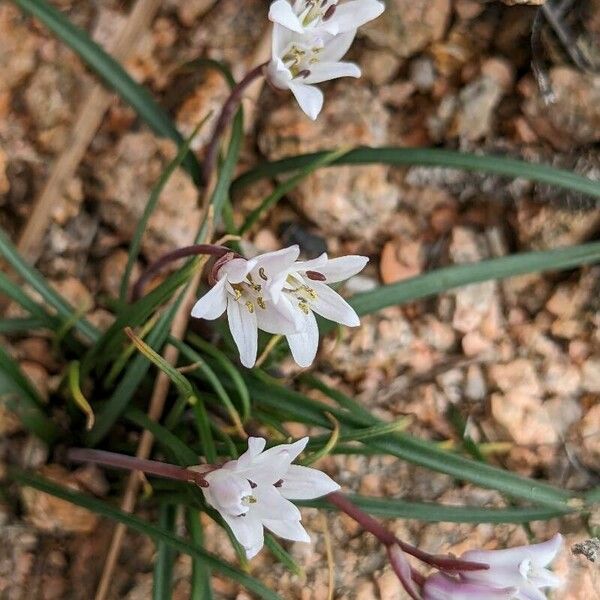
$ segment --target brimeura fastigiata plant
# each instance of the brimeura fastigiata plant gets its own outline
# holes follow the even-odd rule
[[[549,268],[570,269],[600,259],[599,243],[526,256],[519,262],[512,257],[414,278],[409,287],[390,286],[346,299],[340,284],[362,272],[370,259],[361,255],[307,257],[297,244],[257,255],[248,239],[238,239],[234,218],[225,228],[221,221],[224,206],[236,211],[231,182],[243,133],[239,105],[250,84],[262,76],[272,89],[268,93],[294,96],[301,112],[314,121],[322,112],[324,97],[320,84],[342,77],[360,78],[360,65],[343,60],[361,26],[383,15],[386,3],[376,0],[275,0],[264,14],[272,23],[271,59],[253,68],[234,85],[218,116],[201,165],[191,171],[210,204],[196,244],[169,252],[148,267],[116,310],[116,323],[103,333],[28,272],[2,233],[0,243],[1,252],[54,309],[49,314],[39,310],[35,302],[22,302],[46,328],[54,332],[61,352],[72,358],[64,382],[77,406],[87,413],[91,430],[83,437],[44,421],[46,407],[31,404],[21,415],[35,434],[89,448],[70,448],[68,460],[142,473],[163,481],[147,480],[150,501],[181,507],[187,516],[187,541],[176,534],[183,529],[174,520],[170,530],[148,524],[44,481],[17,474],[22,482],[87,506],[154,537],[159,545],[157,565],[168,563],[165,545],[194,556],[194,598],[202,598],[201,585],[211,586],[209,568],[237,580],[259,596],[272,599],[274,595],[251,576],[204,549],[200,512],[225,529],[243,564],[267,549],[293,571],[295,562],[275,538],[308,544],[316,535],[302,520],[301,504],[344,513],[379,542],[408,596],[424,600],[542,600],[561,583],[549,568],[564,542],[560,533],[541,543],[499,550],[498,544],[469,550],[459,556],[431,554],[402,539],[374,516],[405,517],[407,508],[396,498],[371,499],[353,493],[348,482],[338,473],[341,486],[321,470],[309,466],[329,454],[377,454],[406,460],[503,493],[528,505],[486,510],[435,505],[440,520],[523,522],[590,510],[587,498],[466,457],[402,432],[407,421],[384,422],[355,400],[288,363],[280,372],[278,362],[287,347],[299,369],[309,369],[317,355],[321,331],[332,325],[359,328],[360,317],[382,308],[440,293],[455,286]],[[600,197],[599,185],[572,174],[496,158],[419,150],[423,163],[472,169],[479,167],[574,188]],[[350,165],[359,159],[336,151],[287,159],[249,171],[240,179],[294,173],[290,179],[275,180],[277,194],[296,178],[341,157]],[[149,417],[134,405],[147,399],[148,359],[162,371],[154,389],[164,389],[167,379],[175,386],[166,416],[149,410]],[[160,447],[162,461],[96,449],[101,443],[124,452],[133,437],[123,435],[125,423],[143,428],[142,442],[154,435]],[[18,0],[49,26],[61,22],[61,31],[70,31],[59,14],[42,0],[30,7],[25,0]],[[204,278],[187,305],[177,291],[202,270]],[[193,259],[150,289],[151,280],[166,266],[185,257]],[[358,149],[365,163],[390,155],[392,149]],[[431,518],[432,505],[412,503],[412,519]],[[178,337],[181,321],[175,318],[178,306],[184,306],[191,325]],[[0,346],[0,374],[18,373]],[[190,161],[189,139],[169,168]],[[288,423],[300,423],[311,437],[290,436]],[[121,71],[113,81],[128,81],[127,93],[141,89]],[[132,356],[132,346],[123,346],[123,329],[143,356]],[[393,149],[393,160],[410,164],[404,149]],[[214,224],[230,235],[212,244]],[[0,288],[20,297],[4,280],[0,272]],[[274,196],[266,199],[260,210],[268,210]],[[141,237],[148,215],[137,225]],[[152,195],[158,199],[165,176]],[[35,391],[26,386],[27,398],[35,398]]]

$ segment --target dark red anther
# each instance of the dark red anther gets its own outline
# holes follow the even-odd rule
[[[322,20],[325,21],[331,18],[335,12],[336,10],[336,5],[332,4],[325,12],[323,16]]]
[[[282,486],[283,484],[283,479],[281,479],[279,480],[273,484],[274,486],[274,487],[278,488]]]
[[[300,77],[306,79],[311,73],[311,71],[307,69],[305,69],[298,72],[297,77]]]
[[[248,484],[249,483],[251,488],[254,489],[257,487],[257,484],[254,482],[250,480],[248,480]]]
[[[306,276],[310,279],[316,281],[326,281],[326,277],[321,273],[314,271],[306,271]]]

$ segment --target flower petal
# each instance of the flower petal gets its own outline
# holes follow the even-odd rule
[[[271,460],[280,454],[285,453],[290,463],[292,463],[301,453],[305,448],[309,441],[309,437],[304,437],[291,444],[281,444],[270,448],[263,453],[260,458],[263,460]]]
[[[310,543],[310,538],[300,521],[286,520],[278,520],[268,519],[263,521],[264,526],[276,535],[287,540]]]
[[[268,17],[270,20],[298,33],[304,33],[304,29],[298,17],[295,13],[292,7],[287,0],[277,0],[271,4]]]
[[[280,59],[275,56],[269,63],[266,68],[266,76],[269,82],[275,87],[279,89],[289,89],[292,79],[291,73]]]
[[[230,330],[237,347],[240,354],[240,359],[243,365],[249,368],[253,367],[256,360],[258,337],[256,311],[250,312],[246,306],[235,300],[230,300],[227,305],[227,313]]]
[[[253,558],[262,548],[264,544],[264,534],[262,522],[257,516],[253,515],[252,509],[246,515],[237,517],[232,517],[228,515],[221,515],[232,531],[236,538],[244,548],[248,559]]]
[[[332,321],[352,327],[360,325],[360,319],[352,307],[336,292],[324,283],[317,281],[311,281],[306,284],[313,289],[317,297],[310,302],[311,308],[318,314]]]
[[[495,588],[484,585],[465,582],[453,578],[441,573],[437,573],[428,577],[423,587],[423,594],[424,600],[511,600],[516,592],[516,588]]]
[[[301,516],[299,509],[292,503],[283,497],[273,485],[259,485],[252,491],[257,501],[251,507],[250,513],[257,516],[262,520],[273,518],[275,516],[280,520],[300,520]]]
[[[369,260],[368,257],[357,255],[349,255],[328,260],[326,264],[318,269],[318,272],[324,275],[326,279],[325,283],[333,283],[343,281],[355,275],[364,269]]]
[[[337,5],[336,10],[330,21],[337,25],[337,33],[342,33],[354,30],[368,22],[378,17],[384,11],[385,7],[383,3],[377,0],[352,0]]]
[[[211,472],[205,475],[205,479],[208,483],[208,487],[202,489],[208,503],[223,515],[238,516],[248,512],[248,506],[243,503],[243,498],[252,495],[252,489],[248,480],[236,474],[229,469],[222,468]]]
[[[356,34],[356,30],[352,30],[335,36],[326,41],[320,57],[322,61],[329,62],[335,62],[340,60],[347,52],[352,44],[353,41]]]
[[[255,259],[248,260],[241,258],[236,258],[225,263],[219,270],[218,274],[220,279],[225,278],[231,283],[238,283],[242,282],[253,268],[255,264]]]
[[[227,292],[225,286],[226,278],[220,280],[203,296],[198,300],[192,309],[191,316],[195,318],[202,318],[210,320],[216,319],[223,314],[227,306]]]
[[[328,256],[326,252],[316,258],[306,261],[298,261],[294,264],[293,269],[294,272],[303,272],[313,270],[317,270],[320,272],[321,267],[323,267],[327,264],[328,260]]]
[[[550,539],[546,541],[528,546],[532,562],[537,567],[542,567],[546,566],[552,562],[562,547],[564,539],[559,532]]]
[[[340,486],[324,473],[316,469],[297,465],[291,465],[283,478],[283,482],[279,490],[282,496],[291,500],[300,500],[317,498],[339,490]]]
[[[527,585],[520,586],[518,591],[514,597],[513,595],[514,600],[547,600],[547,595],[533,585],[525,584]]]
[[[320,62],[310,66],[310,74],[302,80],[306,85],[311,85],[343,77],[353,77],[357,78],[361,76],[361,70],[356,64],[349,62]]]
[[[319,335],[317,323],[313,313],[311,312],[307,315],[303,315],[303,320],[301,332],[286,336],[293,358],[300,367],[307,367],[311,365],[315,358],[319,342]]]
[[[258,328],[266,332],[279,335],[285,335],[294,333],[298,331],[300,324],[296,313],[291,304],[287,299],[282,297],[276,304],[271,301],[267,301],[265,309],[258,308],[256,313]]]
[[[291,91],[295,97],[300,107],[307,116],[315,121],[322,108],[324,99],[323,94],[318,88],[301,83],[297,83],[294,79],[289,86]]]
[[[234,464],[233,469],[244,469],[250,466],[255,459],[262,453],[266,445],[266,441],[264,438],[256,437],[249,437],[248,442],[248,449],[235,461],[231,461],[224,466],[227,467],[227,464]]]

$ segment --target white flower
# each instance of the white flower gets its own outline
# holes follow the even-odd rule
[[[467,571],[462,572],[461,576],[465,581],[484,584],[497,587],[511,586],[517,589],[516,593],[510,597],[516,600],[546,600],[546,596],[540,588],[558,588],[562,581],[546,567],[554,560],[563,543],[562,535],[558,534],[549,540],[542,543],[500,550],[489,551],[479,550],[468,551],[461,556],[461,560],[485,563],[491,565],[489,570]]]
[[[217,282],[194,306],[191,313],[193,317],[211,320],[220,317],[226,309],[231,333],[239,351],[242,364],[247,367],[252,367],[256,361],[258,328],[273,334],[291,333],[298,329],[297,323],[292,319],[286,318],[286,311],[279,310],[273,301],[267,298],[264,289],[271,280],[273,274],[277,275],[297,259],[300,251],[296,245],[286,249],[264,254],[254,259],[235,258],[222,265],[216,274]]]
[[[323,32],[333,35],[354,31],[359,27],[379,16],[384,11],[385,5],[378,0],[350,0],[346,2],[338,3],[338,0],[297,0],[290,2],[286,0],[277,0],[271,4],[269,12],[269,19],[299,34],[318,33]]]
[[[219,512],[245,550],[248,558],[254,557],[264,545],[264,528],[283,538],[295,541],[309,542],[310,538],[302,525],[300,511],[289,499],[311,499],[337,491],[340,487],[325,474],[315,469],[291,464],[304,449],[308,441],[306,437],[294,443],[275,446],[265,451],[266,440],[252,437],[248,441],[248,450],[236,460],[229,461],[221,468],[207,474],[203,477],[209,485],[202,490],[208,503]]]
[[[275,22],[273,30],[272,47],[272,58],[266,68],[266,77],[275,88],[288,89],[293,93],[301,108],[312,120],[316,119],[323,106],[323,94],[314,84],[342,77],[360,77],[361,73],[360,68],[354,63],[340,61],[349,48],[356,32],[352,31],[333,36],[325,33],[317,36],[298,34]]]
[[[271,301],[288,314],[288,319],[294,319],[298,326],[297,331],[285,334],[293,356],[299,366],[306,367],[312,363],[317,351],[319,340],[318,328],[314,312],[332,321],[351,327],[357,326],[361,323],[355,311],[343,298],[327,285],[345,280],[361,271],[368,261],[368,257],[353,255],[331,259],[325,253],[316,259],[296,262],[272,280],[268,288]]]
[[[427,578],[423,587],[423,600],[511,600],[514,598],[515,588],[493,588],[481,583],[474,583],[466,582],[442,573],[435,573]]]

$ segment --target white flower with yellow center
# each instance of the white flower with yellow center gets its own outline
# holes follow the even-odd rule
[[[201,488],[208,503],[219,512],[245,550],[248,558],[254,557],[264,545],[264,528],[283,538],[294,541],[309,542],[310,538],[302,525],[300,511],[289,499],[303,500],[316,498],[337,491],[340,486],[324,473],[312,468],[291,464],[305,448],[309,438],[305,437],[292,444],[283,444],[264,450],[266,443],[265,439],[251,437],[248,441],[248,450],[237,459],[227,462],[223,467],[208,473],[204,476],[207,486]]]

